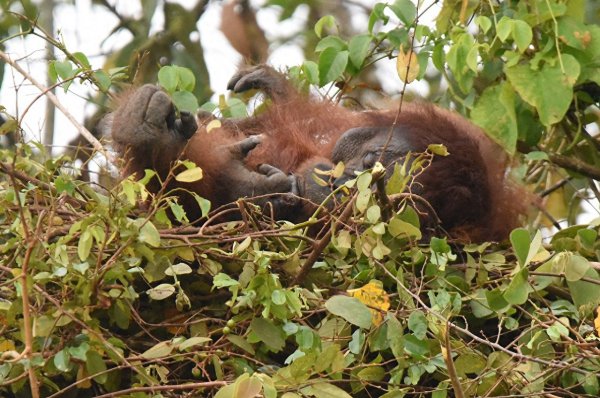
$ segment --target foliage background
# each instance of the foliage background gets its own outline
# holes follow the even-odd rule
[[[206,224],[202,227],[172,225],[165,212],[170,211],[185,224],[185,216],[175,199],[161,192],[146,206],[145,180],[117,180],[89,165],[102,158],[91,154],[88,142],[77,137],[70,152],[48,154],[52,133],[44,134],[45,143],[23,142],[22,112],[3,112],[0,189],[0,394],[8,396],[129,396],[308,397],[383,396],[598,396],[598,356],[599,252],[597,212],[578,225],[582,201],[599,196],[600,162],[598,132],[600,41],[598,6],[593,0],[541,0],[494,2],[451,0],[441,2],[272,1],[232,4],[198,2],[184,6],[173,2],[141,1],[143,13],[125,17],[113,3],[94,0],[93,5],[114,14],[118,22],[113,35],[127,34],[101,66],[89,61],[95,55],[70,46],[40,25],[50,3],[3,0],[0,19],[2,47],[35,36],[44,39],[56,59],[47,61],[50,84],[72,96],[77,87],[92,87],[89,102],[104,114],[109,96],[129,83],[180,81],[171,90],[180,107],[201,107],[226,117],[244,116],[257,100],[213,95],[201,42],[212,39],[198,34],[198,21],[209,7],[222,7],[223,34],[248,63],[266,62],[274,49],[289,42],[299,45],[307,59],[288,71],[298,85],[349,106],[388,106],[416,82],[426,82],[428,99],[456,109],[479,125],[514,158],[513,174],[541,197],[526,228],[513,231],[509,242],[463,246],[441,237],[419,244],[418,220],[401,193],[411,175],[402,175],[388,191],[397,206],[391,217],[382,216],[385,203],[370,190],[378,178],[377,170],[360,175],[344,207],[322,216],[326,226],[317,237],[308,233],[306,224],[275,223],[241,200],[242,223]],[[257,21],[256,13],[276,10],[282,22],[302,13],[301,26],[268,38]],[[0,83],[12,84],[5,69],[32,63],[33,55],[1,52],[5,67]],[[392,62],[397,72],[378,74],[379,65]],[[193,72],[193,83],[181,69],[159,67],[176,64]],[[159,14],[165,15],[159,28],[153,27]],[[58,2],[55,6],[70,8],[74,3]],[[86,123],[93,132],[96,116]]]

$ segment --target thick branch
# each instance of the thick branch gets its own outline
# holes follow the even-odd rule
[[[549,158],[551,162],[570,171],[574,171],[581,174],[600,182],[600,169],[583,162],[578,159],[556,154],[548,154]]]

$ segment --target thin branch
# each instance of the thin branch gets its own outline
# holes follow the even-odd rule
[[[17,71],[47,96],[50,101],[62,112],[77,130],[94,148],[96,150],[104,155],[110,162],[114,162],[113,156],[110,155],[96,137],[80,123],[76,119],[49,89],[40,83],[32,76],[13,60],[4,52],[0,49],[0,58]]]

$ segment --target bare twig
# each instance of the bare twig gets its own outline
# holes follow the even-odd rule
[[[103,146],[94,135],[81,124],[75,118],[50,90],[39,82],[18,64],[14,61],[4,52],[0,49],[0,58],[17,71],[41,91],[42,91],[47,98],[62,112],[77,130],[94,148],[96,150],[104,155],[109,161],[114,162],[113,156],[108,153]]]

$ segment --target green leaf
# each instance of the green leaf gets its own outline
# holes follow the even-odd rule
[[[147,294],[154,300],[162,300],[170,296],[175,292],[175,288],[173,285],[169,284],[161,284],[157,286],[148,290],[147,289]]]
[[[378,382],[383,380],[388,372],[382,367],[380,366],[370,366],[361,370],[357,374],[358,379],[362,381],[371,382]]]
[[[422,311],[416,310],[418,311],[412,311],[408,319],[408,327],[418,339],[423,340],[425,339],[428,328],[427,320],[425,315]]]
[[[564,74],[559,61],[555,60],[554,64],[546,63],[538,70],[532,69],[530,64],[521,64],[505,68],[505,73],[513,87],[526,102],[535,107],[543,124],[548,127],[560,121],[566,113],[572,100],[573,92],[573,87],[580,73],[580,65],[574,57],[568,54],[562,54],[562,61],[564,68]]]
[[[14,132],[18,127],[18,122],[13,118],[9,117],[1,126],[0,124],[0,136],[8,134]]]
[[[556,342],[560,342],[563,337],[568,337],[569,333],[569,329],[559,321],[555,321],[551,326],[547,327],[546,332],[552,341]]]
[[[91,65],[87,57],[84,53],[80,52],[76,52],[72,54],[74,58],[78,60],[81,65],[82,66],[87,69],[91,69]]]
[[[446,146],[442,144],[429,144],[426,149],[435,155],[444,157],[449,155],[449,153]]]
[[[359,300],[354,297],[340,295],[336,295],[328,299],[325,304],[326,309],[333,314],[341,317],[350,323],[365,329],[370,328],[372,322],[371,315],[369,308]]]
[[[471,311],[476,318],[485,318],[489,316],[493,313],[487,301],[486,293],[486,289],[477,289],[470,302],[469,303]]]
[[[185,111],[193,113],[199,108],[199,105],[196,97],[191,92],[187,91],[178,91],[172,94],[172,99],[177,109],[181,111]]]
[[[235,335],[233,334],[229,334],[231,335],[227,335],[227,340],[228,340],[235,345],[240,348],[252,355],[255,355],[255,351],[252,345],[244,337]]]
[[[329,36],[320,40],[317,44],[315,48],[315,52],[322,52],[328,48],[332,48],[338,51],[346,50],[348,46],[346,42],[337,36]]]
[[[484,370],[486,366],[486,358],[480,354],[473,352],[468,352],[458,356],[455,361],[455,366],[460,375],[471,374],[480,374],[482,370]]]
[[[456,80],[461,91],[466,94],[470,91],[473,84],[475,73],[466,62],[473,57],[472,50],[476,43],[472,35],[466,32],[461,32],[457,37],[454,44],[449,49],[446,56],[446,61]]]
[[[63,60],[65,61],[55,61],[53,62],[54,68],[57,74],[62,80],[66,80],[72,77],[73,75],[73,70],[74,72],[73,66],[71,62],[67,60]]]
[[[490,291],[486,290],[485,292],[485,296],[490,309],[496,312],[501,313],[507,311],[509,307],[509,303],[507,301],[503,296],[503,292],[498,288],[497,288]]]
[[[491,18],[481,15],[476,17],[474,21],[480,28],[484,34],[487,33],[492,26],[492,23],[490,19]]]
[[[476,103],[471,113],[471,118],[473,122],[479,126],[496,142],[509,153],[513,154],[516,149],[518,135],[517,120],[515,109],[515,103],[514,92],[511,86],[504,82],[486,88]]]
[[[432,61],[435,67],[440,71],[444,70],[445,66],[445,56],[444,43],[439,43],[434,46],[432,54]]]
[[[199,167],[196,167],[182,171],[175,176],[175,179],[180,182],[186,182],[188,183],[198,181],[202,179],[203,177],[203,170]]]
[[[362,331],[361,329],[356,329],[352,335],[352,338],[348,344],[348,349],[349,349],[351,353],[358,355],[360,353],[365,342],[365,335]]]
[[[366,214],[367,218],[370,223],[374,224],[380,221],[381,217],[381,210],[379,206],[375,204],[374,204],[367,209]]]
[[[598,377],[594,373],[590,372],[583,375],[578,376],[580,380],[583,379],[582,382],[583,387],[586,393],[592,396],[598,396],[600,391],[600,387]]]
[[[369,33],[373,33],[373,27],[377,21],[381,21],[383,25],[386,25],[389,19],[389,16],[385,15],[384,11],[387,5],[384,3],[376,3],[373,7],[373,9],[369,17],[368,28]]]
[[[175,217],[179,222],[188,221],[187,218],[186,213],[184,209],[181,205],[174,201],[169,201],[169,207]]]
[[[315,25],[314,30],[318,38],[322,38],[323,29],[326,28],[331,30],[335,28],[336,26],[336,22],[335,18],[331,15],[327,15],[320,18]]]
[[[93,72],[93,75],[98,84],[98,87],[101,91],[106,92],[110,87],[112,83],[112,79],[111,78],[107,73],[102,70],[98,70],[98,71]]]
[[[184,91],[192,92],[194,89],[196,83],[194,74],[189,68],[181,67],[177,67],[178,83],[178,88]]]
[[[348,45],[349,55],[350,60],[356,68],[361,68],[366,57],[368,53],[371,40],[371,36],[367,34],[363,34],[352,37]]]
[[[367,172],[363,172],[360,176],[359,175],[356,182],[357,188],[359,192],[369,192],[370,194],[370,189],[372,181],[372,177],[371,173]]]
[[[196,336],[197,337],[192,337],[186,340],[178,346],[179,351],[183,351],[189,348],[196,347],[194,346],[204,345],[204,344],[212,341],[212,339],[208,337]]]
[[[503,42],[507,40],[511,33],[512,28],[513,20],[505,16],[503,16],[498,23],[496,27],[496,33],[499,39]]]
[[[91,376],[98,374],[92,378],[98,383],[101,384],[105,384],[108,378],[108,374],[106,373],[107,367],[102,357],[97,351],[89,350],[86,354],[86,370]]]
[[[415,4],[410,0],[397,0],[393,3],[388,6],[400,20],[406,25],[410,25],[414,23],[417,14],[417,10]]]
[[[177,88],[178,80],[178,75],[176,67],[172,66],[163,66],[158,73],[158,81],[161,86],[169,93],[173,94]]]
[[[583,278],[591,267],[590,262],[585,258],[577,254],[573,254],[569,256],[569,260],[565,268],[565,277],[567,281],[572,282],[577,281]]]
[[[53,362],[55,366],[59,371],[63,372],[67,372],[69,371],[71,367],[70,360],[71,356],[67,350],[64,349],[60,351],[54,356]]]
[[[514,20],[512,24],[512,36],[514,41],[518,48],[520,53],[522,53],[527,50],[532,40],[533,36],[532,30],[530,26],[524,21],[518,20]]]
[[[286,302],[286,294],[284,290],[280,289],[275,289],[271,294],[271,300],[274,304],[279,305],[284,305]]]
[[[235,387],[233,396],[236,398],[255,398],[259,394],[262,389],[262,383],[256,376],[246,377],[242,376],[248,376],[248,374],[244,374],[238,378],[234,384]]]
[[[583,247],[589,250],[594,250],[594,247],[598,239],[598,232],[593,229],[584,228],[586,229],[581,229],[577,231],[577,238],[581,243]]]
[[[520,305],[524,304],[527,300],[529,294],[530,288],[528,281],[528,268],[524,268],[514,275],[511,280],[509,285],[503,294],[504,299],[509,303],[515,305]]]
[[[521,267],[525,266],[530,247],[530,234],[526,229],[522,228],[517,228],[511,232],[510,236],[510,240],[514,250],[516,256]]]
[[[78,359],[82,361],[86,361],[87,353],[90,349],[90,345],[86,342],[84,342],[78,346],[74,347],[70,347],[68,350],[70,355],[74,358]]]
[[[227,109],[223,109],[223,114],[228,117],[237,118],[243,118],[248,116],[247,108],[244,102],[237,98],[229,98],[227,101]]]
[[[429,346],[427,341],[418,339],[415,335],[408,334],[403,337],[404,343],[404,350],[408,353],[417,358],[423,358],[428,355],[430,351]]]
[[[213,287],[220,288],[225,287],[236,286],[240,284],[237,280],[233,279],[228,275],[223,273],[219,273],[213,277]]]
[[[510,235],[510,239],[521,267],[527,266],[539,251],[542,246],[542,238],[540,230],[537,232],[534,237],[530,240],[528,231],[522,228],[519,228],[512,231]]]
[[[558,30],[557,35],[561,41],[570,47],[580,50],[586,50],[589,46],[594,44],[593,28],[570,17],[565,17],[558,19]]]
[[[422,236],[421,230],[417,227],[412,224],[397,218],[395,218],[389,221],[388,232],[394,237],[398,237],[402,236],[411,237],[417,240],[420,240]]]
[[[590,282],[582,280],[575,281],[567,281],[567,285],[569,288],[573,302],[578,309],[580,311],[584,314],[588,314],[592,313],[594,309],[600,305],[600,290],[597,283]],[[596,281],[600,281],[600,277],[595,269],[589,268],[584,276]]]
[[[169,266],[165,271],[165,274],[169,276],[178,275],[188,274],[192,273],[192,268],[187,264],[183,263],[180,263]]]
[[[479,49],[477,45],[473,45],[470,49],[467,54],[466,60],[466,64],[471,70],[472,71],[476,73],[478,72],[478,67],[477,60],[478,62]]]
[[[274,352],[279,352],[285,347],[285,335],[281,327],[277,326],[271,321],[264,318],[253,318],[250,324],[251,329],[262,342]]]
[[[323,382],[319,382],[308,386],[301,389],[301,392],[306,396],[313,396],[316,398],[351,398],[353,397],[340,388],[332,384],[327,383]]]
[[[174,348],[173,342],[169,341],[162,341],[152,347],[141,354],[141,357],[147,359],[153,359],[162,358],[171,354]]]
[[[248,236],[241,242],[236,242],[233,248],[233,252],[234,254],[238,255],[246,251],[250,246],[252,242],[252,237]]]
[[[211,207],[211,202],[195,193],[194,192],[193,196],[197,203],[200,208],[202,217],[206,217],[210,211]]]
[[[343,72],[344,72],[348,62],[348,51],[339,51],[334,48],[330,47],[322,52],[319,57],[319,70],[320,86],[322,86],[337,79],[342,76]]]
[[[139,224],[143,223],[139,233],[139,240],[153,247],[160,247],[160,236],[159,232],[152,222],[148,220],[138,219],[137,222]]]
[[[81,235],[78,244],[78,255],[81,261],[85,261],[88,257],[90,253],[93,241],[93,236],[89,230],[84,230]]]
[[[525,157],[527,161],[535,161],[548,160],[549,158],[547,153],[540,151],[533,151],[528,153],[527,153]]]
[[[215,398],[237,398],[235,395],[235,384],[230,384],[225,386],[218,390],[214,397]]]
[[[318,66],[315,62],[307,60],[305,61],[304,61],[302,66],[302,70],[308,82],[315,85],[319,84],[319,71]]]

